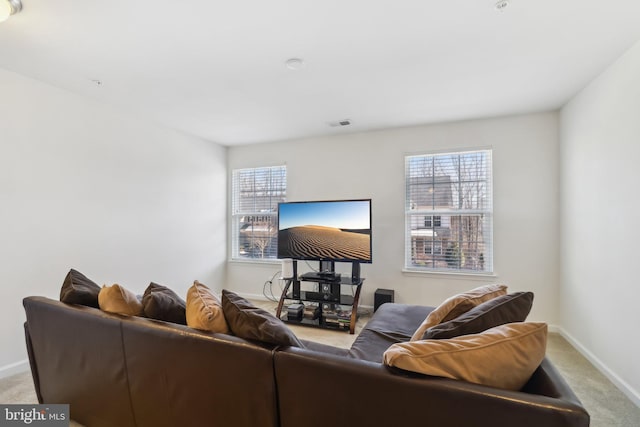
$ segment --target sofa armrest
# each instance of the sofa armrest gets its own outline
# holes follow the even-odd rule
[[[40,390],[40,383],[33,347],[29,330],[27,323],[25,321],[24,325],[26,346],[27,350],[30,367],[33,381],[38,403],[42,404],[43,402],[42,396]]]
[[[571,393],[566,400],[562,395],[554,397],[504,390],[448,379],[409,373],[377,363],[312,352],[297,348],[288,348],[275,352],[274,361],[281,423],[281,427],[323,427],[338,419],[341,425],[414,425],[424,420],[425,424],[450,427],[465,425],[482,426],[565,426],[588,427],[590,418],[584,408],[573,400]]]
[[[523,392],[532,394],[541,395],[562,400],[568,402],[570,402],[578,406],[582,406],[582,404],[556,368],[549,360],[545,357],[537,369],[522,390]]]

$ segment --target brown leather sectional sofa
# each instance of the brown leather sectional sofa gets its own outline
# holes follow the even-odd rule
[[[398,304],[385,304],[375,313],[349,351],[311,342],[304,342],[306,348],[266,346],[228,335],[202,332],[184,326],[141,318],[108,314],[94,308],[66,304],[43,297],[27,297],[24,302],[27,318],[25,325],[27,348],[38,399],[42,403],[69,403],[73,419],[89,427],[184,427],[188,426],[297,427],[418,425],[451,426],[589,426],[589,415],[551,363],[545,359],[523,390],[514,392],[448,379],[413,374],[387,367],[381,363],[383,353],[392,343],[406,341],[433,308]]]

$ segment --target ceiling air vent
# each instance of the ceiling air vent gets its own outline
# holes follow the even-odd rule
[[[495,4],[495,9],[501,11],[505,9],[509,6],[509,0],[498,0]]]
[[[340,127],[347,126],[351,125],[351,120],[347,119],[342,120],[333,122],[329,122],[329,126],[334,127]]]

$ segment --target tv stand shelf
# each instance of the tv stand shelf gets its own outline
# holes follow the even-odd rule
[[[330,275],[316,274],[308,274],[298,277],[296,273],[297,266],[294,259],[294,277],[287,280],[277,307],[276,316],[287,323],[331,329],[348,329],[350,334],[354,334],[357,317],[357,310],[361,288],[364,279],[356,276],[342,277],[338,280]],[[286,300],[315,306],[317,304],[318,308],[315,318],[298,317],[290,319],[287,311],[283,312]],[[318,291],[305,291],[300,289],[301,282],[312,282],[318,284]],[[347,307],[347,310],[335,310],[336,306],[341,307]],[[347,293],[343,293],[346,289]]]

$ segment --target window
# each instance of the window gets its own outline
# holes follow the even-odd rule
[[[405,246],[405,268],[409,270],[479,273],[489,273],[493,272],[492,245],[492,162],[491,149],[459,152],[406,156],[405,161],[406,194],[405,205],[406,223]]]
[[[423,241],[418,242],[423,246],[423,255],[442,255],[441,243],[440,241],[431,239],[426,239]]]
[[[234,170],[232,174],[232,259],[245,259],[258,260],[277,259],[277,204],[286,200],[286,166],[277,166]]]
[[[438,227],[442,226],[441,225],[441,216],[425,216],[425,228]]]

